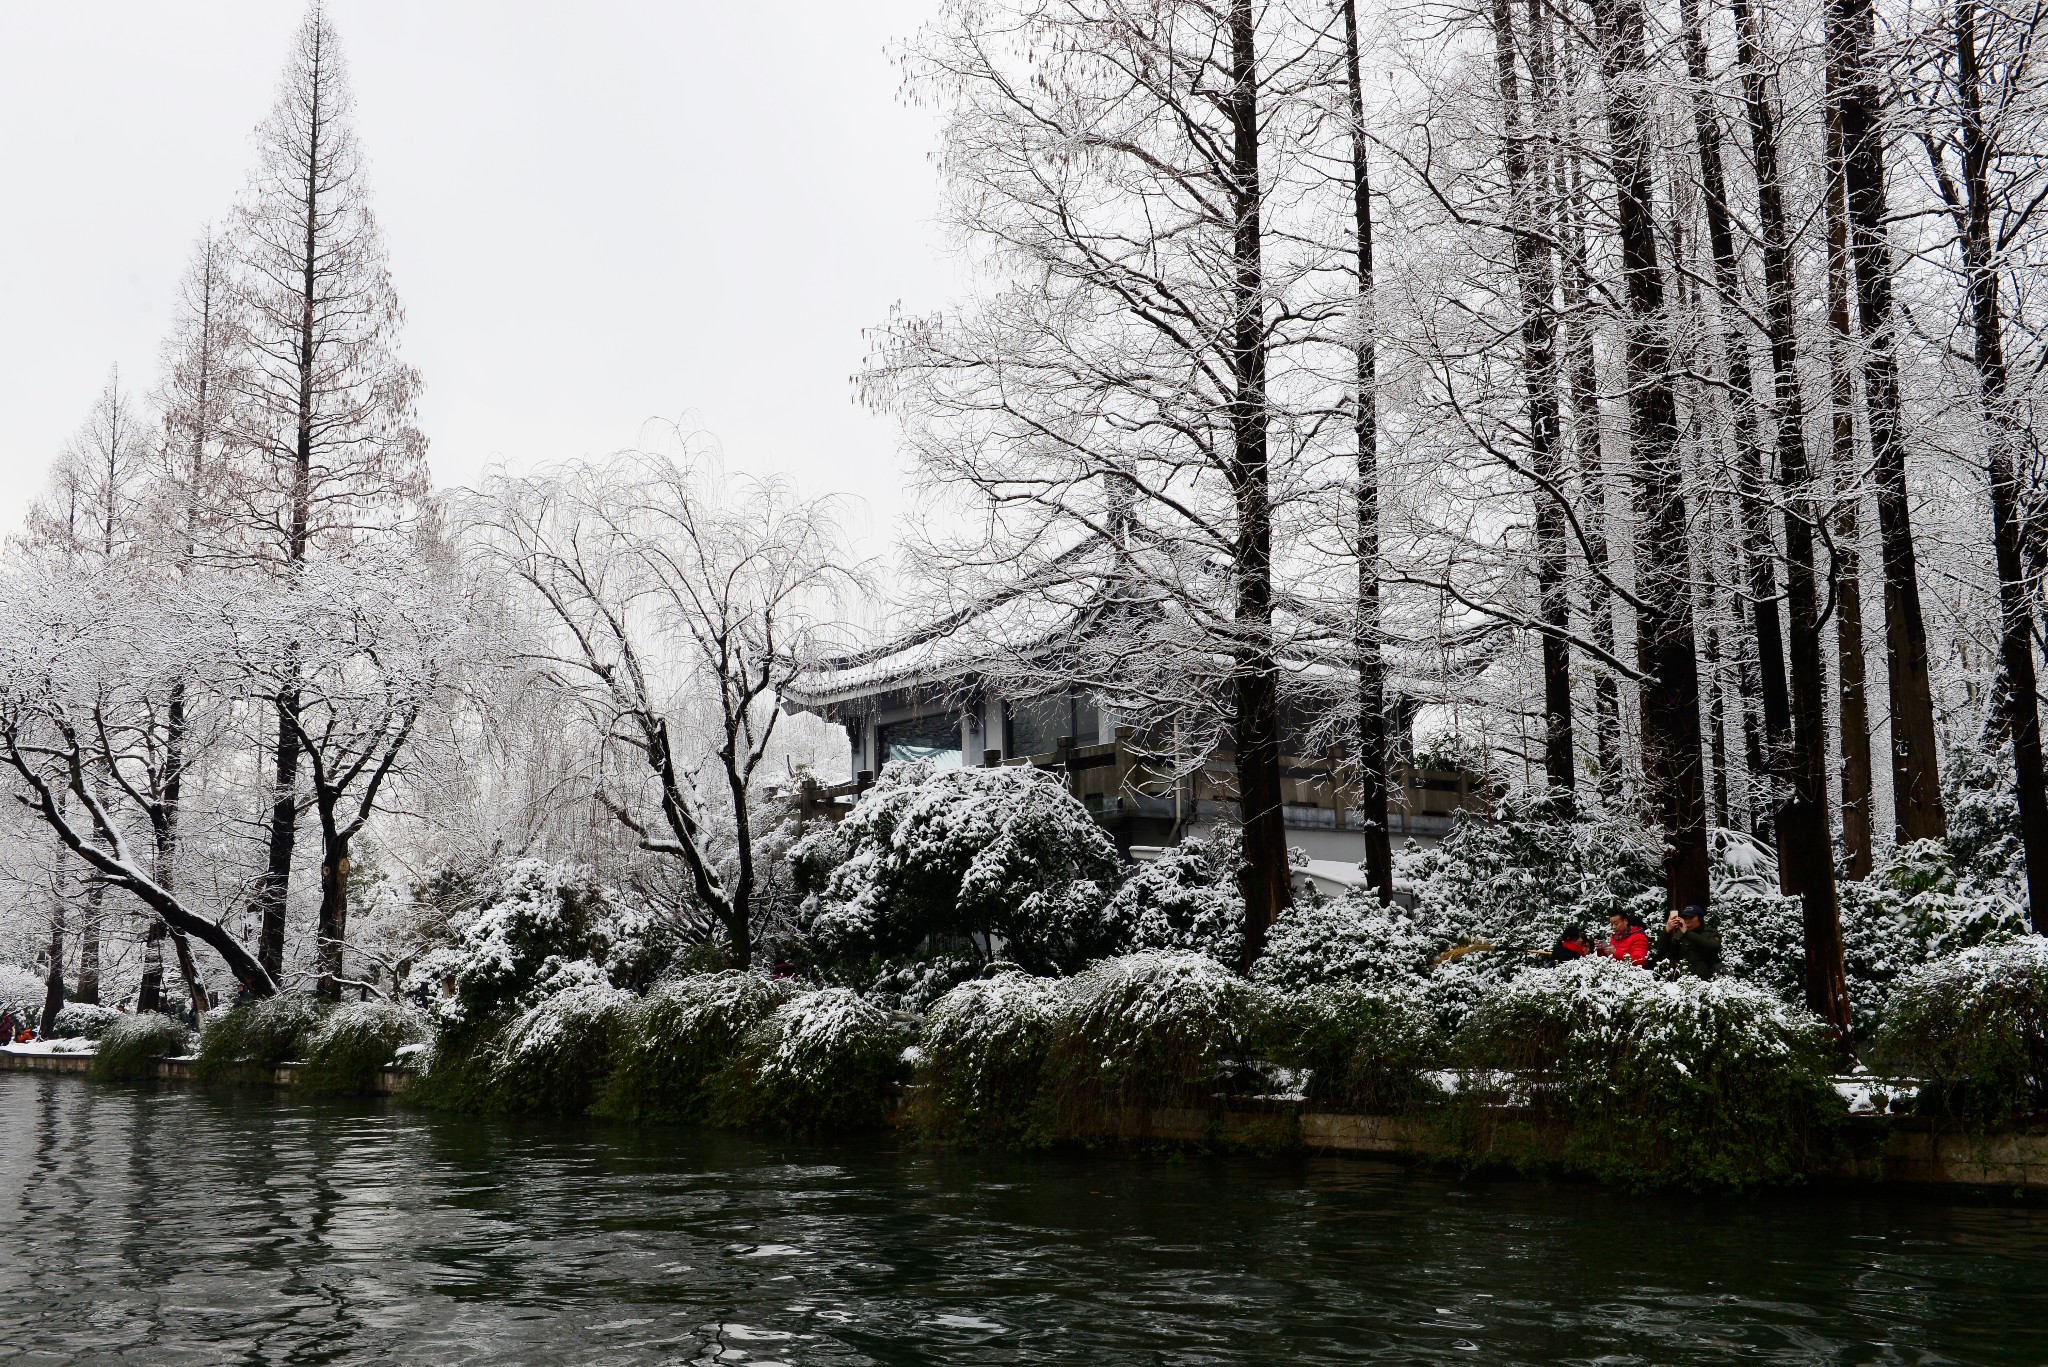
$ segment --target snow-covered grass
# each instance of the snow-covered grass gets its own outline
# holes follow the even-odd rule
[[[396,1061],[400,1048],[425,1038],[428,1025],[418,1012],[398,1004],[374,1001],[342,1004],[331,1011],[308,1034],[297,1085],[309,1093],[354,1093],[369,1090],[380,1069]]]
[[[1557,1165],[1637,1185],[1740,1186],[1791,1178],[1828,1144],[1843,1108],[1830,1083],[1830,1054],[1814,1021],[1761,988],[1729,980],[1666,979],[1611,960],[1591,959],[1523,974],[1478,1008],[1462,1033],[1459,1049],[1468,1068],[1500,1071],[1518,1096],[1567,1126],[1562,1151],[1542,1151],[1485,1105],[1511,1099],[1468,1085],[1470,1140],[1479,1154],[1536,1166]]]
[[[326,1010],[321,1002],[307,994],[292,992],[250,1001],[211,1015],[202,1032],[194,1076],[203,1082],[230,1078],[243,1069],[270,1069],[283,1062],[303,1059]]]
[[[868,1128],[881,1124],[895,1100],[894,1087],[909,1071],[904,1056],[908,1036],[888,1014],[846,988],[827,988],[799,994],[778,1007],[746,1036],[717,1107],[727,1123],[756,1124],[793,1133]]]
[[[162,1058],[184,1056],[190,1044],[190,1034],[182,1024],[168,1017],[152,1013],[121,1016],[99,1040],[94,1060],[92,1077],[102,1081],[144,1081],[153,1078],[156,1062]]]
[[[662,981],[624,1012],[618,1024],[613,1070],[597,1109],[604,1114],[631,1119],[657,1119],[672,1122],[701,1122],[708,1118],[722,1078],[746,1035],[792,995],[793,987],[750,972],[728,971]]]
[[[1874,1053],[1884,1064],[1917,1075],[1924,1083],[1918,1099],[1919,1108],[1973,1123],[1994,1125],[2048,1109],[2048,939],[2032,935],[2012,941],[1969,949],[1925,963],[1901,976],[1888,1002]]]
[[[1247,981],[1202,954],[1140,953],[1102,961],[1056,985],[1058,1018],[1045,1063],[1048,1102],[1056,1131],[1063,1136],[1126,1135],[1144,1124],[1150,1108],[1198,1104],[1214,1091],[1218,1074],[1230,1063],[1245,1058],[1256,1015],[1255,991]]]
[[[1045,1056],[1058,1018],[1058,1002],[1052,982],[1013,971],[955,986],[928,1014],[917,1050],[913,1115],[921,1130],[934,1139],[965,1145],[1036,1145],[1051,1137],[1042,1088]]]

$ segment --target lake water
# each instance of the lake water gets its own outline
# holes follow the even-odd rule
[[[1066,1364],[1329,1363],[2048,1363],[2048,1208],[1874,1191],[1813,1190],[1745,1199],[1643,1198],[1582,1186],[1453,1180],[1362,1160],[933,1155],[880,1140],[807,1146],[707,1132],[445,1118],[382,1103],[297,1103],[267,1094],[107,1088],[70,1078],[0,1073],[0,1360],[11,1363]]]

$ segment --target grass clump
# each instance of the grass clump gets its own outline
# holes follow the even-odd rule
[[[1830,1057],[1820,1025],[1757,987],[1727,980],[1661,979],[1634,966],[1592,958],[1522,975],[1478,1007],[1460,1035],[1460,1052],[1469,1068],[1459,1113],[1470,1160],[1574,1171],[1633,1187],[1745,1187],[1797,1179],[1831,1148],[1845,1110],[1830,1081]]]
[[[2030,936],[2011,942],[1968,949],[1914,968],[1897,982],[1885,1007],[1884,1023],[1872,1053],[1883,1065],[1921,1078],[1917,1110],[1979,1127],[2008,1123],[2048,1110],[2048,939]]]
[[[1050,1140],[1050,1123],[1042,1087],[1045,1061],[1058,1017],[1055,989],[1047,982],[1015,971],[957,985],[936,1003],[928,1015],[917,1051],[911,1115],[920,1132],[932,1140],[963,1146],[1034,1147]]]
[[[721,971],[665,980],[621,1013],[610,1075],[594,1109],[601,1114],[623,1119],[700,1123],[708,1120],[721,1080],[747,1035],[791,996],[790,987],[752,972]]]
[[[1424,1071],[1442,1065],[1448,1041],[1432,1012],[1425,992],[1416,984],[1373,988],[1355,984],[1333,984],[1296,993],[1268,993],[1260,1031],[1266,1050],[1275,1061],[1303,1071],[1303,1093],[1309,1101],[1365,1114],[1388,1115],[1405,1113],[1442,1098],[1442,1093],[1427,1081]]]
[[[513,1113],[580,1114],[591,1107],[610,1073],[618,1027],[634,1000],[632,993],[605,985],[584,985],[563,990],[545,998],[516,1018],[505,1032],[494,1060],[494,1109]]]
[[[192,1075],[201,1082],[233,1081],[251,1071],[266,1072],[283,1062],[303,1059],[326,1010],[317,999],[300,993],[285,993],[249,1001],[212,1016],[203,1030]]]
[[[190,1034],[182,1024],[168,1017],[153,1013],[120,1016],[100,1037],[92,1068],[92,1076],[99,1081],[146,1081],[155,1078],[155,1064],[162,1058],[183,1056],[190,1047]]]
[[[424,1037],[425,1026],[418,1014],[400,1005],[383,1002],[357,1002],[336,1007],[312,1030],[297,1083],[307,1094],[358,1094],[371,1090],[381,1069],[395,1062],[399,1049]]]
[[[1203,955],[1142,953],[1099,962],[1057,986],[1058,1018],[1048,1046],[1044,1067],[1046,1097],[1054,1132],[1062,1138],[1139,1137],[1149,1128],[1151,1109],[1203,1105],[1225,1065],[1245,1057],[1254,1011],[1254,989],[1244,980]]]
[[[871,1128],[883,1124],[896,1100],[896,1089],[906,1073],[903,1035],[889,1014],[846,988],[827,988],[790,998],[748,1033],[725,1079],[713,1111],[720,1123],[761,1126],[798,1133]]]

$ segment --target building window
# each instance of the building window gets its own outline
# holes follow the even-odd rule
[[[877,725],[877,756],[882,764],[900,760],[927,761],[941,767],[960,767],[963,762],[961,729],[957,716],[938,715]]]
[[[1006,705],[1009,734],[1008,754],[1019,757],[1050,753],[1056,750],[1061,739],[1070,737],[1076,745],[1098,744],[1100,725],[1097,704],[1089,695],[1069,693],[1017,701]]]

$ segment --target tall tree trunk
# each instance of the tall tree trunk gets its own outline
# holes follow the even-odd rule
[[[1233,126],[1234,330],[1231,345],[1232,379],[1236,387],[1231,410],[1233,445],[1231,474],[1237,522],[1233,569],[1236,583],[1235,750],[1244,860],[1240,882],[1246,905],[1245,964],[1262,954],[1268,928],[1292,902],[1280,767],[1277,658],[1274,643],[1267,381],[1267,348],[1262,249],[1263,223],[1257,60],[1253,0],[1232,0],[1230,11],[1232,86],[1226,103]]]
[[[1815,496],[1806,449],[1797,357],[1797,302],[1790,228],[1784,206],[1773,109],[1765,83],[1759,22],[1753,0],[1731,0],[1757,186],[1777,434],[1776,459],[1788,502],[1784,518],[1791,674],[1792,735],[1777,816],[1781,886],[1802,900],[1805,1004],[1832,1027],[1846,1048],[1851,1024],[1831,847],[1826,756],[1825,693],[1813,535],[1822,510]]]
[[[67,908],[60,880],[51,901],[47,950],[48,956],[48,970],[45,981],[45,995],[38,1029],[47,1038],[54,1030],[57,1015],[65,1003],[64,959],[67,952],[66,943]]]
[[[1724,828],[1730,825],[1725,686],[1719,624],[1711,621],[1706,631],[1707,699],[1709,726],[1709,756],[1711,776],[1711,804],[1714,823]]]
[[[1875,475],[1884,579],[1895,827],[1899,842],[1943,838],[1947,829],[1940,789],[1927,643],[1917,579],[1917,560],[1911,528],[1896,350],[1897,324],[1889,246],[1880,94],[1870,58],[1874,22],[1872,0],[1829,0],[1827,15],[1829,58],[1837,72],[1845,186],[1863,353],[1864,384]]]
[[[340,832],[333,801],[323,799],[318,803],[322,840],[316,958],[319,975],[317,990],[323,1000],[339,1001],[344,970],[344,953],[348,911],[348,883],[350,872],[350,840]]]
[[[1735,439],[1735,504],[1739,551],[1751,601],[1755,659],[1762,715],[1762,771],[1773,783],[1783,770],[1790,744],[1791,717],[1775,568],[1776,548],[1770,535],[1765,506],[1757,405],[1748,341],[1738,321],[1743,310],[1743,295],[1726,184],[1719,123],[1707,101],[1710,77],[1699,17],[1692,0],[1681,0],[1680,10],[1688,69],[1693,85],[1693,116],[1714,282],[1719,299]]]
[[[1825,118],[1828,333],[1830,392],[1830,461],[1837,502],[1831,537],[1831,579],[1835,600],[1843,874],[1854,882],[1868,877],[1874,866],[1873,825],[1873,784],[1861,591],[1861,481],[1858,469],[1850,359],[1853,334],[1849,298],[1849,261],[1837,71],[1828,63]]]
[[[1561,497],[1559,377],[1554,333],[1552,269],[1544,226],[1540,221],[1518,85],[1515,37],[1509,0],[1491,0],[1496,86],[1501,106],[1503,160],[1508,184],[1507,224],[1512,243],[1521,314],[1522,366],[1527,410],[1530,471],[1536,485],[1533,493],[1544,695],[1544,766],[1549,788],[1569,794],[1576,784],[1568,642],[1567,543]]]
[[[1562,159],[1565,246],[1567,257],[1563,280],[1565,315],[1563,344],[1573,420],[1575,462],[1581,487],[1580,517],[1584,528],[1589,569],[1588,604],[1595,646],[1607,656],[1615,656],[1616,638],[1614,619],[1616,597],[1609,584],[1612,568],[1606,525],[1606,485],[1597,365],[1592,326],[1586,317],[1592,294],[1585,226],[1587,208],[1583,169],[1566,86],[1566,139],[1572,150]],[[1611,804],[1622,797],[1624,770],[1619,684],[1610,667],[1595,664],[1594,687],[1599,793]],[[1569,80],[1571,62],[1562,63]]]
[[[1354,221],[1358,307],[1353,412],[1357,460],[1355,510],[1356,616],[1354,628],[1359,694],[1359,781],[1367,882],[1383,905],[1393,901],[1393,878],[1388,813],[1388,722],[1381,621],[1379,570],[1380,551],[1373,243],[1370,168],[1366,139],[1355,0],[1342,0],[1345,41],[1348,111],[1351,118],[1351,192]]]
[[[1638,658],[1645,679],[1644,752],[1648,783],[1667,835],[1665,870],[1667,901],[1672,908],[1707,904],[1709,866],[1696,647],[1684,557],[1672,551],[1687,544],[1688,522],[1680,463],[1679,434],[1654,213],[1652,161],[1644,94],[1644,14],[1640,0],[1593,0],[1592,11],[1600,42],[1613,171],[1618,193],[1617,222],[1629,319],[1627,353],[1638,508],[1635,550],[1638,608]]]
[[[105,885],[95,880],[87,889],[86,905],[80,929],[79,973],[75,989],[70,995],[72,1000],[93,1005],[99,1004]]]
[[[1956,82],[1962,108],[1962,162],[1965,199],[1963,246],[1972,324],[1973,352],[1986,431],[1992,524],[2001,614],[2000,657],[2007,688],[2007,713],[2032,925],[2037,934],[2048,933],[2048,794],[2045,790],[2030,597],[2024,569],[2015,450],[2025,439],[2022,421],[2012,409],[2003,340],[2003,304],[1991,220],[1991,143],[1984,122],[1974,0],[1955,0]]]
[[[137,1012],[142,1013],[162,1012],[164,1006],[163,983],[163,947],[167,926],[160,917],[152,919],[145,934],[143,967],[137,997]]]

